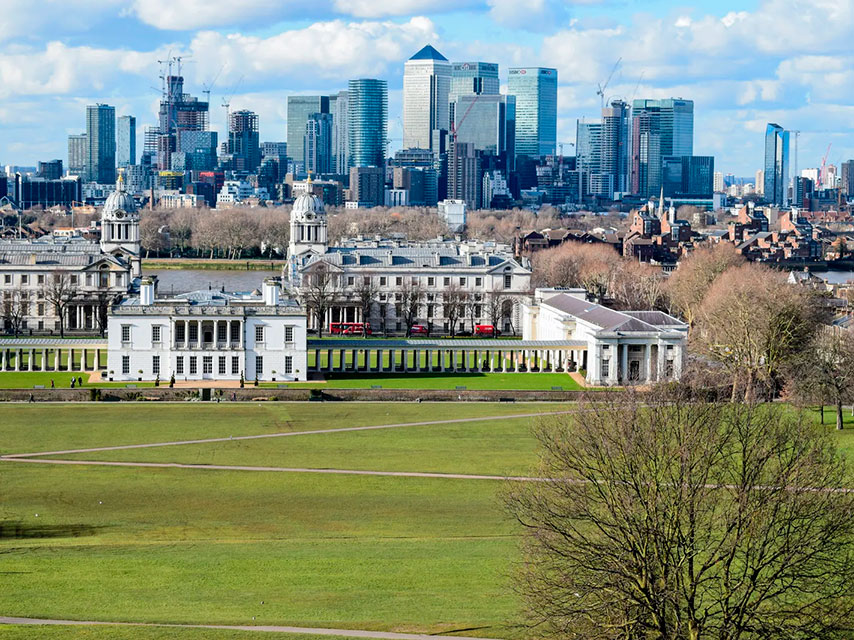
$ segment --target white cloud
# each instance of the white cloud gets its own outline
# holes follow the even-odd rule
[[[334,9],[341,14],[362,18],[379,18],[389,16],[396,16],[437,13],[449,10],[457,10],[470,8],[482,5],[480,0],[334,0],[333,5]]]
[[[350,78],[382,75],[392,66],[401,66],[410,55],[429,42],[437,42],[438,38],[433,22],[427,18],[415,17],[404,23],[386,22],[345,22],[340,20],[315,23],[303,29],[288,31],[266,38],[236,34],[226,35],[208,30],[197,34],[189,46],[200,77],[213,77],[223,65],[221,81],[234,82],[242,76],[254,80],[286,77],[304,82],[321,78],[346,80]]]
[[[139,18],[143,22],[162,30],[187,30],[252,22],[277,14],[284,15],[290,9],[299,9],[302,3],[297,1],[261,0],[133,0],[128,11]]]
[[[94,20],[101,16],[114,13],[120,5],[120,0],[0,0],[0,39],[23,39],[31,37],[48,27],[60,27],[66,32],[90,29]]]

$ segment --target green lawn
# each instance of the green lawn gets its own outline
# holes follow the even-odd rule
[[[226,402],[217,404],[197,403],[160,404],[156,403],[50,404],[16,404],[0,405],[0,453],[16,453],[219,437],[383,424],[531,413],[565,409],[566,403],[236,403]]]
[[[129,383],[141,387],[152,387],[154,382],[115,382],[111,383],[107,382],[89,383],[89,373],[76,371],[72,372],[63,371],[57,372],[48,371],[42,372],[0,372],[0,388],[7,389],[16,388],[31,389],[38,385],[49,388],[52,380],[57,388],[70,388],[71,377],[83,377],[83,387],[126,387]]]
[[[16,522],[24,537],[11,537],[8,525],[0,543],[4,587],[0,591],[0,611],[9,616],[163,622],[247,624],[277,624],[433,632],[478,627],[477,635],[503,637],[513,635],[507,624],[515,619],[516,603],[506,581],[515,555],[515,528],[500,508],[496,493],[499,482],[200,471],[173,469],[75,468],[2,463],[3,520]]]
[[[96,452],[60,456],[68,459],[191,463],[196,464],[297,467],[302,468],[341,468],[346,469],[504,475],[521,475],[529,472],[536,460],[536,443],[531,433],[531,419],[518,419],[410,427],[396,429],[349,432],[282,438],[220,442],[207,444]]]
[[[83,627],[79,626],[19,625],[0,626],[0,637],[4,640],[174,640],[177,636],[183,640],[312,640],[313,636],[300,635],[296,634],[255,632],[229,630],[157,627],[129,627],[112,625]],[[346,640],[339,636],[323,636],[321,640]]]
[[[581,388],[568,374],[562,373],[413,373],[335,373],[325,374],[326,382],[302,383],[287,386],[306,388],[332,389],[337,388],[370,388],[377,385],[387,389],[455,389],[458,385],[474,390],[550,390],[554,387],[560,387],[564,390],[577,390]],[[269,383],[262,386],[277,386]]]

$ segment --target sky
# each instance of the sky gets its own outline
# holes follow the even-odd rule
[[[381,78],[388,81],[391,149],[400,148],[402,76],[404,61],[428,42],[450,59],[499,63],[503,88],[510,66],[545,66],[558,68],[558,142],[573,143],[578,118],[598,118],[600,99],[595,93],[621,59],[605,92],[608,99],[679,97],[695,100],[695,155],[715,155],[716,170],[751,177],[763,164],[765,124],[771,121],[799,132],[798,168],[819,167],[829,145],[828,164],[854,158],[854,54],[851,44],[854,0],[725,0],[688,2],[665,0],[225,0],[0,0],[0,164],[35,165],[38,160],[67,159],[67,134],[85,131],[85,106],[99,101],[116,106],[117,115],[135,115],[140,135],[144,125],[156,123],[161,59],[182,55],[186,91],[197,96],[210,87],[212,129],[225,130],[225,97],[234,109],[248,108],[258,113],[262,141],[285,141],[287,94],[337,93],[353,78]]]

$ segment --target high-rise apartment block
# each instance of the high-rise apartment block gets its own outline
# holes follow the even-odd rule
[[[349,80],[348,95],[348,126],[350,167],[385,167],[388,107],[387,83],[383,80],[369,79]]]
[[[250,110],[240,110],[230,113],[229,118],[229,130],[228,151],[233,157],[233,165],[235,170],[239,171],[254,172],[260,164],[261,160],[260,142],[258,126],[258,115]]]
[[[305,157],[305,171],[315,174],[327,174],[332,172],[332,159],[333,148],[332,144],[333,130],[333,115],[326,113],[314,113],[309,115],[306,125],[304,141]]]
[[[759,195],[764,195],[764,170],[761,169],[756,171],[755,178],[755,192]],[[723,182],[721,177],[721,183]]]
[[[69,175],[80,176],[85,182],[86,178],[87,162],[86,157],[88,150],[87,135],[84,133],[80,134],[73,134],[68,136],[68,169]]]
[[[105,104],[87,105],[86,120],[87,127],[86,138],[87,143],[86,166],[86,176],[88,181],[104,184],[111,184],[116,182],[116,126],[115,107]]]
[[[130,165],[136,164],[136,117],[127,115],[118,118],[116,128],[116,162],[118,167],[126,167]]]
[[[840,173],[842,193],[846,196],[854,195],[854,160],[847,160],[842,163]]]
[[[305,149],[304,144],[306,125],[309,115],[315,113],[330,113],[329,96],[287,96],[287,144],[288,154],[294,162],[304,168],[305,164]]]
[[[621,100],[615,100],[602,110],[602,121],[600,174],[604,176],[611,176],[611,193],[609,197],[614,198],[616,194],[628,192],[629,170],[629,106]]]
[[[434,131],[449,129],[449,96],[452,72],[452,64],[432,46],[428,45],[420,50],[405,63],[403,83],[403,148],[420,148],[433,149]]]
[[[348,91],[340,91],[334,98],[330,95],[330,111],[333,116],[332,145],[333,163],[332,173],[346,175],[349,171],[349,132],[348,127],[349,95]]]
[[[63,166],[61,158],[48,161],[39,161],[37,170],[36,177],[43,178],[47,180],[57,180],[63,177]]]
[[[765,200],[773,205],[784,207],[788,204],[789,170],[789,132],[776,123],[769,123],[766,128],[765,147],[764,190]]]
[[[558,76],[556,68],[510,68],[508,79],[508,94],[516,97],[516,155],[534,158],[555,154],[557,135],[557,86]]]

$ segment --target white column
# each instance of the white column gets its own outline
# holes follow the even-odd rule
[[[20,364],[22,351],[19,349],[17,349],[16,352],[15,367],[15,371],[20,371]]]
[[[54,371],[60,371],[61,363],[61,350],[62,349],[58,348],[54,350],[54,356],[55,362],[54,367]]]
[[[665,365],[666,351],[666,346],[659,342],[658,347],[657,380],[664,380]]]
[[[620,349],[620,359],[621,365],[620,369],[621,373],[622,383],[625,384],[629,382],[628,365],[628,356],[629,344],[624,344],[622,345],[618,345],[618,349]]]
[[[651,345],[647,343],[644,347],[644,379],[647,383],[652,381],[652,368]]]

